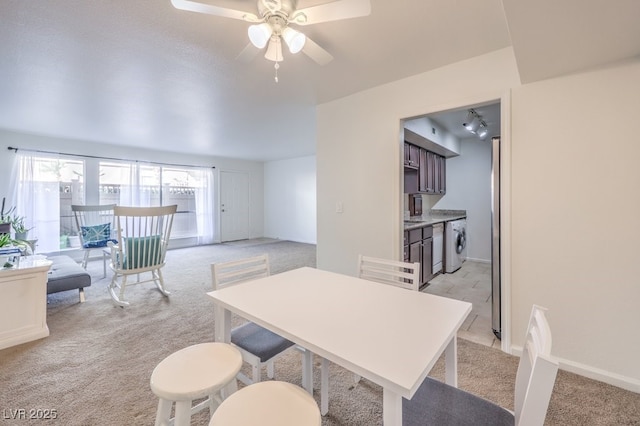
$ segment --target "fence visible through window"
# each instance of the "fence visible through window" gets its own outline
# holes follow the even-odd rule
[[[71,205],[110,204],[139,207],[177,205],[177,212],[174,218],[172,240],[182,239],[179,244],[205,244],[213,242],[213,173],[207,168],[132,162],[75,158],[63,158],[23,154],[16,154],[19,167],[17,183],[14,189],[14,201],[17,212],[26,219],[26,225],[30,230],[28,238],[36,242],[39,250],[43,252],[79,248],[80,240]]]
[[[171,239],[196,237],[198,233],[196,211],[196,188],[190,187],[167,185],[161,189],[156,186],[142,186],[137,189],[148,195],[151,206],[159,206],[162,192],[163,205],[171,205],[175,204],[178,206],[173,225]],[[71,207],[72,204],[84,204],[79,194],[83,193],[82,184],[77,182],[60,182],[60,248],[78,248],[80,243]],[[100,204],[114,204],[121,205],[120,200],[121,185],[99,185],[100,199]]]

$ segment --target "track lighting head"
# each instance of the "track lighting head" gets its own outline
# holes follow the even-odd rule
[[[477,136],[482,140],[484,140],[488,134],[488,129],[486,124],[483,120],[480,124],[480,126],[476,132]]]
[[[479,137],[482,141],[486,138],[488,134],[488,130],[487,123],[483,119],[481,115],[477,113],[473,108],[468,110],[467,118],[463,125],[465,129]]]
[[[472,109],[471,108],[468,112],[467,119],[465,123],[463,123],[463,126],[469,131],[473,133],[475,133],[480,125],[480,118],[478,114]]]

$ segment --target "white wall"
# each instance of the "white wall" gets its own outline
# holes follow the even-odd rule
[[[405,128],[410,130],[417,134],[422,136],[456,154],[460,154],[460,142],[457,137],[427,117],[421,117],[409,120],[406,120],[404,124]],[[437,130],[434,134],[432,129]]]
[[[265,237],[276,238],[315,244],[317,240],[316,233],[316,156],[307,156],[298,158],[268,162],[264,165],[264,190],[265,204],[264,233]]]
[[[24,149],[33,149],[75,154],[108,157],[123,159],[160,162],[198,166],[215,166],[217,174],[221,171],[244,171],[250,173],[250,238],[262,237],[264,233],[264,188],[263,181],[264,167],[262,162],[247,161],[209,156],[195,155],[136,149],[120,146],[57,138],[21,133],[0,129],[0,197],[7,196],[14,153],[7,150],[8,146]]]
[[[579,369],[585,366],[596,376],[602,370],[620,375],[619,379],[633,378],[636,391],[640,392],[640,281],[637,267],[640,256],[640,192],[640,141],[636,124],[640,103],[640,57],[634,62],[578,75],[550,80],[515,88],[512,97],[512,177],[513,311],[522,312],[535,302],[550,308],[549,315],[554,334],[554,353],[573,363],[572,368]],[[522,330],[527,319],[522,315],[513,315],[514,330]]]
[[[635,267],[639,253],[640,222],[634,218],[640,208],[638,192],[640,147],[634,122],[640,107],[640,60],[609,69],[521,86],[512,50],[506,49],[349,96],[318,107],[317,167],[318,205],[318,268],[355,274],[357,254],[363,252],[383,257],[400,258],[401,224],[400,162],[401,142],[400,119],[495,99],[513,88],[510,108],[512,132],[502,135],[510,157],[502,160],[510,172],[504,177],[510,203],[502,206],[511,212],[508,247],[511,261],[503,267],[511,287],[510,340],[520,346],[531,307],[534,302],[551,308],[549,315],[554,335],[553,353],[561,359],[562,366],[640,392],[640,333],[636,330],[640,321],[638,273]],[[335,213],[337,201],[344,202],[344,213]]]
[[[318,107],[317,173],[318,177],[318,267],[355,275],[358,253],[364,253],[374,256],[399,259],[402,253],[401,240],[403,195],[400,190],[402,143],[401,121],[407,118],[499,98],[511,87],[520,83],[511,49],[504,49],[489,54],[352,95]],[[336,202],[344,205],[343,213],[336,213]]]
[[[437,209],[460,210],[467,210],[467,257],[471,260],[491,262],[491,180],[492,144],[490,139],[482,141],[477,138],[468,138],[460,141],[460,156],[448,158],[446,162],[446,174],[447,184],[446,193],[443,197],[428,195],[424,195],[422,199],[436,197],[441,199],[431,207]]]

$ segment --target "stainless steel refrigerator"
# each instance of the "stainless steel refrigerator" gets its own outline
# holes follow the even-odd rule
[[[501,291],[500,268],[500,137],[494,137],[492,140],[492,233],[492,245],[491,249],[492,253],[492,329],[495,336],[501,340]]]

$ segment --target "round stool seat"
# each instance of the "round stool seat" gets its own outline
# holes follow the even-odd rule
[[[242,356],[238,349],[226,343],[204,343],[187,347],[170,355],[158,364],[151,375],[150,384],[152,390],[159,398],[155,426],[163,426],[171,424],[175,426],[188,426],[192,415],[208,407],[210,414],[215,411],[225,396],[237,391],[236,376],[242,365]],[[170,419],[171,409],[175,401],[175,419]],[[207,398],[195,406],[192,406],[193,400]]]
[[[234,347],[228,344],[218,342],[197,344],[180,350],[168,356],[156,366],[151,376],[150,385],[154,394],[161,398],[174,401],[191,400],[205,396],[222,387],[234,379],[241,368],[243,362],[241,353]]]
[[[253,384],[241,389],[230,396],[221,404],[212,416],[209,426],[321,426],[321,416],[320,411],[314,399],[305,391],[301,388],[289,383],[278,381],[267,381]]]

